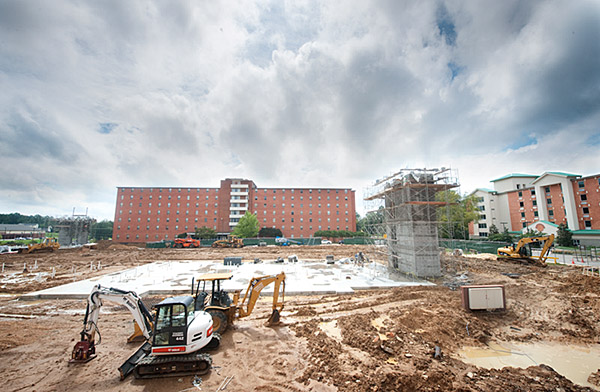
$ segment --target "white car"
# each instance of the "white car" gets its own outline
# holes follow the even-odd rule
[[[322,241],[321,239],[321,244],[332,244],[332,242],[330,240],[324,239]]]
[[[9,246],[3,246],[5,245],[1,246],[0,247],[0,254],[8,254],[17,253],[17,252],[12,250]]]

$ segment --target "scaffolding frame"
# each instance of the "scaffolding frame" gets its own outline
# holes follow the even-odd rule
[[[371,247],[370,252],[377,261],[384,262],[391,268],[407,275],[422,278],[436,277],[441,275],[438,227],[440,216],[444,215],[449,229],[453,226],[448,208],[440,214],[439,208],[448,206],[451,202],[446,191],[459,187],[457,170],[443,167],[439,169],[404,169],[378,180],[364,192],[365,210],[370,219],[366,219],[365,230],[369,236]],[[448,233],[451,239],[453,233]]]

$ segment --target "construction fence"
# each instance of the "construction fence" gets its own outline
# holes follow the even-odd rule
[[[507,242],[485,241],[462,240],[450,239],[440,239],[439,243],[439,247],[451,250],[457,249],[461,249],[465,253],[484,253],[497,254],[497,249],[501,247],[507,247]]]
[[[245,246],[272,245],[278,245],[274,237],[269,237],[267,238],[245,238],[243,241]],[[288,240],[291,245],[317,245],[321,244],[322,237],[311,237],[309,238],[289,238]],[[160,241],[158,242],[150,242],[146,243],[146,248],[168,248],[173,247],[173,241]],[[368,244],[370,239],[361,237],[353,237],[351,238],[343,238],[343,244]],[[209,247],[218,239],[204,239],[200,240],[202,247]]]

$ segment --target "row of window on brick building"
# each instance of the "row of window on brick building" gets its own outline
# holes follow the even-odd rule
[[[149,193],[153,193],[156,189],[159,193],[163,193],[163,188],[156,188],[158,189],[150,188],[130,188],[130,192],[133,192],[137,189],[139,189],[140,193],[144,193],[144,189],[148,189]],[[264,193],[271,191],[276,194],[279,190],[282,193],[286,193],[286,189],[269,189],[265,188],[261,190]],[[313,189],[294,189],[290,189],[289,192],[293,194],[297,190],[302,194],[305,190],[309,193],[313,193]],[[219,189],[217,188],[205,188],[205,192],[216,191]],[[193,188],[187,188],[187,193],[191,193]],[[197,194],[201,189],[199,188],[194,188]],[[340,189],[336,189],[334,193],[339,194]],[[177,192],[181,193],[182,188],[177,188]],[[168,188],[168,193],[172,193],[172,188]],[[259,192],[258,188],[253,188],[254,192]],[[124,193],[126,188],[121,188],[121,192]],[[321,194],[321,189],[317,189],[316,192]],[[325,193],[330,193],[331,189],[327,189]],[[344,193],[348,193],[348,189],[343,189]],[[238,191],[240,191],[238,187]]]
[[[141,203],[139,203],[138,207],[152,207],[152,202],[150,202],[145,206]],[[231,207],[240,207],[239,204],[245,204],[243,203],[233,203]],[[331,204],[327,202],[326,207],[331,209]],[[316,208],[322,208],[322,204],[318,203]],[[309,208],[313,208],[313,203],[308,203]],[[166,205],[168,209],[172,206],[170,202]],[[158,207],[162,207],[162,203],[160,201],[157,205]],[[283,202],[280,206],[284,208],[287,206]],[[299,206],[300,208],[304,208],[304,204],[302,202]],[[133,202],[129,202],[129,207],[133,207]],[[175,207],[181,207],[181,203],[177,203]],[[291,204],[290,207],[295,209],[295,204]],[[124,202],[120,202],[120,207],[124,206]],[[256,208],[258,207],[258,203],[254,203],[254,207]],[[277,204],[273,204],[273,208],[277,208],[278,206]],[[186,207],[190,207],[190,203],[186,203]],[[195,203],[195,207],[199,207],[199,203]],[[209,207],[209,203],[205,203],[205,207]],[[218,203],[214,203],[214,207],[218,207]],[[263,207],[267,207],[267,203],[263,203]],[[336,203],[336,208],[340,207],[339,203]],[[348,208],[348,203],[345,203],[345,208]]]
[[[187,197],[184,197],[184,200],[193,200],[193,196],[191,199],[189,194]],[[285,196],[280,196],[282,202],[286,200]],[[170,194],[166,199],[171,200],[173,198]],[[144,197],[140,195],[138,200],[144,200]],[[153,195],[149,195],[148,199],[151,200],[153,199]],[[125,195],[121,195],[121,200],[125,200]],[[177,200],[181,200],[181,195],[177,195]],[[295,196],[291,196],[289,200],[295,200]],[[298,200],[304,200],[304,196],[300,196]],[[204,199],[209,200],[210,196],[206,195]],[[157,199],[162,200],[162,195],[159,195]],[[309,195],[308,200],[313,200],[313,197]],[[317,200],[322,200],[322,197],[318,195]],[[134,199],[134,195],[130,195],[130,200]],[[200,195],[196,195],[196,200],[200,199]],[[263,199],[266,201],[268,197],[263,195]],[[348,201],[348,196],[344,196],[344,200]],[[233,196],[234,199],[239,199],[239,196]],[[218,195],[214,195],[214,199],[218,199]],[[273,200],[277,200],[277,196],[273,196]],[[327,196],[327,200],[331,200],[331,196]],[[335,200],[340,200],[339,196],[336,196]],[[256,201],[258,200],[258,196],[255,196],[254,199]]]
[[[321,216],[323,211],[319,210],[315,213]],[[326,213],[329,217],[331,215],[331,211],[327,209]],[[193,215],[200,215],[199,210],[196,210]],[[204,210],[204,215],[209,215],[209,210]],[[263,216],[267,216],[268,214],[266,210],[263,210]],[[176,210],[174,215],[180,215],[180,211]],[[190,211],[186,210],[184,215],[190,215]],[[156,210],[157,215],[161,215],[161,210]],[[166,210],[166,214],[169,215],[171,214],[171,210]],[[285,210],[282,210],[280,215],[286,215]],[[313,215],[313,210],[308,211],[308,215]],[[295,215],[295,211],[290,211],[290,215],[293,216]],[[151,216],[152,211],[148,209],[147,214]],[[123,217],[119,216],[118,223],[122,221]],[[142,210],[138,210],[137,214],[140,215],[142,214]],[[340,210],[335,211],[336,215],[340,215]],[[119,210],[119,215],[123,215],[123,210]],[[344,210],[345,215],[349,215],[348,210]],[[304,211],[299,211],[299,215],[304,215]],[[130,215],[134,212],[129,209],[128,214]],[[214,215],[218,214],[218,210],[214,210]],[[274,215],[278,215],[274,209],[272,213]],[[160,218],[156,218],[158,223],[159,220],[160,222]],[[128,218],[129,222],[131,218]],[[258,212],[255,213],[258,215]]]

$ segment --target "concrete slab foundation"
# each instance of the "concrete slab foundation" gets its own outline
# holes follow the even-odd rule
[[[276,263],[273,261],[257,264],[251,261],[247,261],[238,266],[232,265],[225,265],[221,262],[205,261],[182,261],[161,261],[118,272],[27,294],[20,298],[26,299],[75,298],[86,298],[94,286],[99,284],[103,286],[135,291],[140,296],[156,295],[172,295],[190,293],[192,280],[205,273],[233,272],[233,278],[223,284],[226,291],[245,290],[251,278],[257,276],[279,274],[282,270],[286,275],[286,295],[351,293],[355,290],[407,286],[434,285],[430,282],[393,276],[385,266],[373,263],[364,266],[337,261],[333,264],[327,264],[321,260],[302,260],[295,262]],[[263,289],[263,294],[272,295],[273,286]]]

